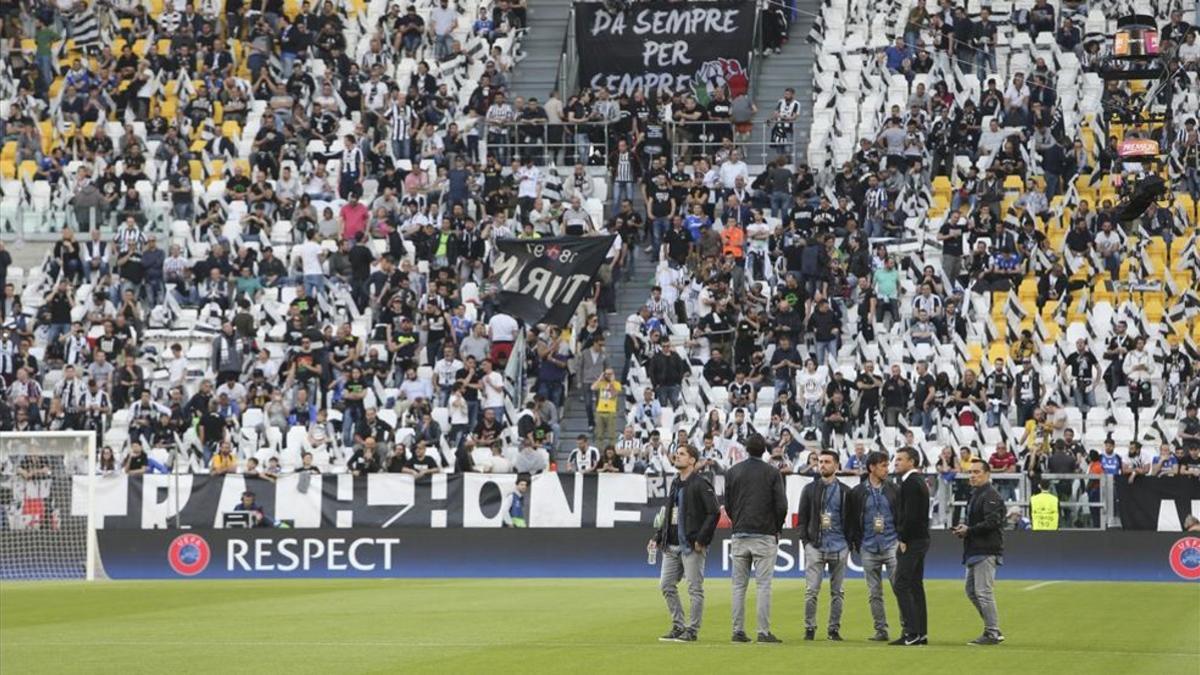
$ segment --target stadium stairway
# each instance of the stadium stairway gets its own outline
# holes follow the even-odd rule
[[[758,110],[755,116],[755,126],[752,138],[757,140],[764,135],[769,138],[770,129],[766,125],[785,89],[792,86],[795,90],[797,98],[802,104],[801,111],[795,123],[796,147],[802,154],[807,147],[812,118],[812,76],[814,64],[813,50],[807,38],[821,5],[820,0],[796,0],[798,15],[791,25],[788,39],[779,54],[767,54],[754,86],[755,104]],[[749,151],[749,163],[761,164],[761,150],[757,146]]]
[[[528,16],[529,28],[520,45],[525,56],[514,67],[509,90],[516,96],[537,97],[539,101],[545,101],[557,84],[557,74],[571,3],[565,0],[528,0]]]
[[[606,348],[609,356],[609,362],[619,376],[624,362],[625,323],[627,318],[650,297],[650,290],[653,285],[653,265],[647,253],[639,243],[635,254],[633,272],[630,280],[617,285],[616,312],[604,317],[607,324]],[[587,424],[587,417],[582,398],[583,387],[590,383],[579,383],[571,391],[561,414],[557,461],[564,465],[568,454],[576,445],[578,434],[591,434]],[[618,418],[618,435],[624,427],[623,418]],[[640,399],[640,392],[633,393]]]

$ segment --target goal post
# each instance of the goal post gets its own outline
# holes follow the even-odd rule
[[[55,431],[51,432],[0,432],[0,581],[76,579],[94,580],[98,575],[99,559],[96,531],[96,486],[99,474],[95,431]]]

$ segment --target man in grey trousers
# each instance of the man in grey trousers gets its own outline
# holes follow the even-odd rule
[[[801,495],[798,516],[800,537],[804,544],[804,556],[806,573],[805,640],[815,639],[818,598],[825,570],[829,570],[831,602],[827,638],[832,641],[841,641],[840,624],[844,598],[843,584],[848,558],[848,542],[846,534],[846,503],[849,490],[835,477],[840,463],[838,454],[831,450],[822,450],[818,462],[820,478],[805,486]]]
[[[969,482],[973,489],[966,511],[966,522],[955,526],[953,533],[964,540],[963,562],[966,567],[965,593],[979,613],[984,623],[984,633],[967,644],[974,646],[998,645],[1005,639],[998,626],[998,613],[994,597],[995,570],[1003,563],[1003,531],[1006,520],[1006,510],[1003,498],[991,483],[990,464],[977,458],[969,467]]]
[[[875,631],[871,641],[888,642],[889,636],[882,586],[884,567],[890,584],[894,581],[898,540],[895,516],[899,490],[888,480],[889,458],[885,452],[873,451],[866,456],[867,476],[851,493],[847,503],[847,534],[850,548],[859,555],[868,589],[869,604]]]
[[[673,642],[696,642],[702,619],[704,599],[703,583],[706,552],[715,532],[719,514],[719,508],[713,488],[706,477],[695,470],[700,458],[700,451],[690,444],[678,449],[673,459],[678,475],[672,483],[667,496],[662,523],[650,540],[649,547],[661,549],[663,555],[660,579],[660,588],[666,602],[672,621],[672,629],[659,640]],[[678,583],[686,577],[691,605],[691,617],[686,620],[677,590]]]
[[[745,446],[749,458],[735,465],[725,474],[725,500],[727,513],[732,523],[732,641],[736,643],[751,642],[744,630],[745,599],[750,571],[753,566],[757,595],[757,641],[761,643],[782,643],[770,630],[771,585],[777,553],[779,536],[787,514],[786,492],[780,470],[762,460],[767,446],[762,436],[756,433],[747,438]]]

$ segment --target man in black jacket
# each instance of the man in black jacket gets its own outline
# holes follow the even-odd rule
[[[771,584],[778,548],[778,538],[786,517],[787,509],[786,494],[781,473],[777,468],[762,460],[767,446],[762,436],[754,432],[747,438],[745,448],[750,458],[733,466],[726,474],[725,502],[727,512],[732,522],[732,604],[733,642],[750,642],[744,631],[744,606],[750,568],[754,568],[757,597],[757,641],[761,643],[781,643],[770,631]]]
[[[712,485],[704,476],[695,472],[701,454],[694,446],[684,445],[679,448],[672,460],[679,474],[672,484],[665,504],[663,520],[650,542],[649,547],[661,548],[663,557],[660,580],[660,586],[672,619],[672,629],[659,640],[677,642],[692,642],[696,640],[702,617],[704,600],[703,579],[706,551],[713,538],[719,514],[719,508]],[[677,589],[678,582],[686,576],[691,606],[691,618],[686,622]]]
[[[1003,546],[1003,533],[1006,511],[1003,499],[991,482],[990,464],[978,458],[969,467],[969,481],[973,490],[967,506],[966,523],[955,526],[953,533],[964,540],[963,562],[967,567],[965,591],[968,597],[979,613],[985,624],[984,633],[967,644],[973,645],[997,645],[1005,640],[998,626],[998,614],[993,592],[996,568],[1002,564]]]
[[[895,485],[887,480],[889,457],[885,452],[873,451],[867,455],[865,462],[867,478],[852,490],[847,501],[847,537],[851,550],[859,554],[868,589],[869,603],[875,630],[872,641],[887,642],[889,637],[882,587],[883,568],[887,570],[889,583],[894,584],[896,571],[896,554],[898,543],[897,522],[896,518],[899,492]]]
[[[895,473],[901,477],[897,507],[897,522],[898,546],[897,567],[893,587],[902,617],[902,636],[888,644],[896,646],[914,646],[927,644],[927,609],[923,582],[924,572],[924,560],[930,545],[929,520],[929,488],[920,470],[921,457],[914,448],[904,447],[898,451],[895,460]]]
[[[806,578],[805,629],[805,640],[813,640],[815,636],[818,599],[823,575],[828,566],[830,576],[831,607],[827,636],[830,641],[842,641],[840,634],[840,621],[844,600],[843,582],[848,560],[848,540],[846,534],[846,503],[849,490],[835,477],[839,466],[839,455],[831,450],[822,450],[818,462],[820,479],[806,485],[801,494],[798,516],[799,537],[804,544],[804,554]]]

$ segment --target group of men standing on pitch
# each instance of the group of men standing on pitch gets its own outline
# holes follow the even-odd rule
[[[930,495],[916,449],[900,448],[894,459],[896,481],[889,480],[889,456],[883,452],[868,453],[866,477],[852,489],[836,478],[840,462],[837,452],[821,450],[818,464],[820,477],[804,487],[799,501],[797,530],[804,547],[806,586],[804,640],[814,640],[817,630],[817,604],[822,583],[828,571],[831,603],[827,639],[840,642],[844,576],[851,551],[860,556],[875,630],[870,640],[898,646],[928,645],[927,609],[924,587],[924,560],[930,546]],[[781,533],[788,511],[782,474],[764,460],[766,445],[763,437],[752,433],[745,445],[749,458],[733,466],[725,475],[725,507],[731,522],[732,642],[751,642],[744,629],[745,597],[752,569],[757,593],[757,643],[781,643],[770,629],[771,586]],[[668,493],[662,520],[649,545],[663,551],[660,585],[672,619],[672,628],[661,641],[695,642],[701,625],[704,598],[703,583],[707,548],[714,536],[720,512],[714,489],[706,476],[696,471],[701,455],[695,447],[681,446],[673,459],[679,472]],[[968,466],[972,493],[966,509],[966,520],[951,531],[964,541],[963,563],[966,567],[966,593],[985,623],[984,632],[969,645],[994,645],[1003,642],[993,592],[996,568],[1002,563],[1005,510],[1003,499],[991,484],[989,464],[979,459]],[[883,597],[883,577],[886,570],[900,609],[902,630],[898,639],[890,639]],[[685,616],[676,587],[686,579],[691,603],[690,616]]]

